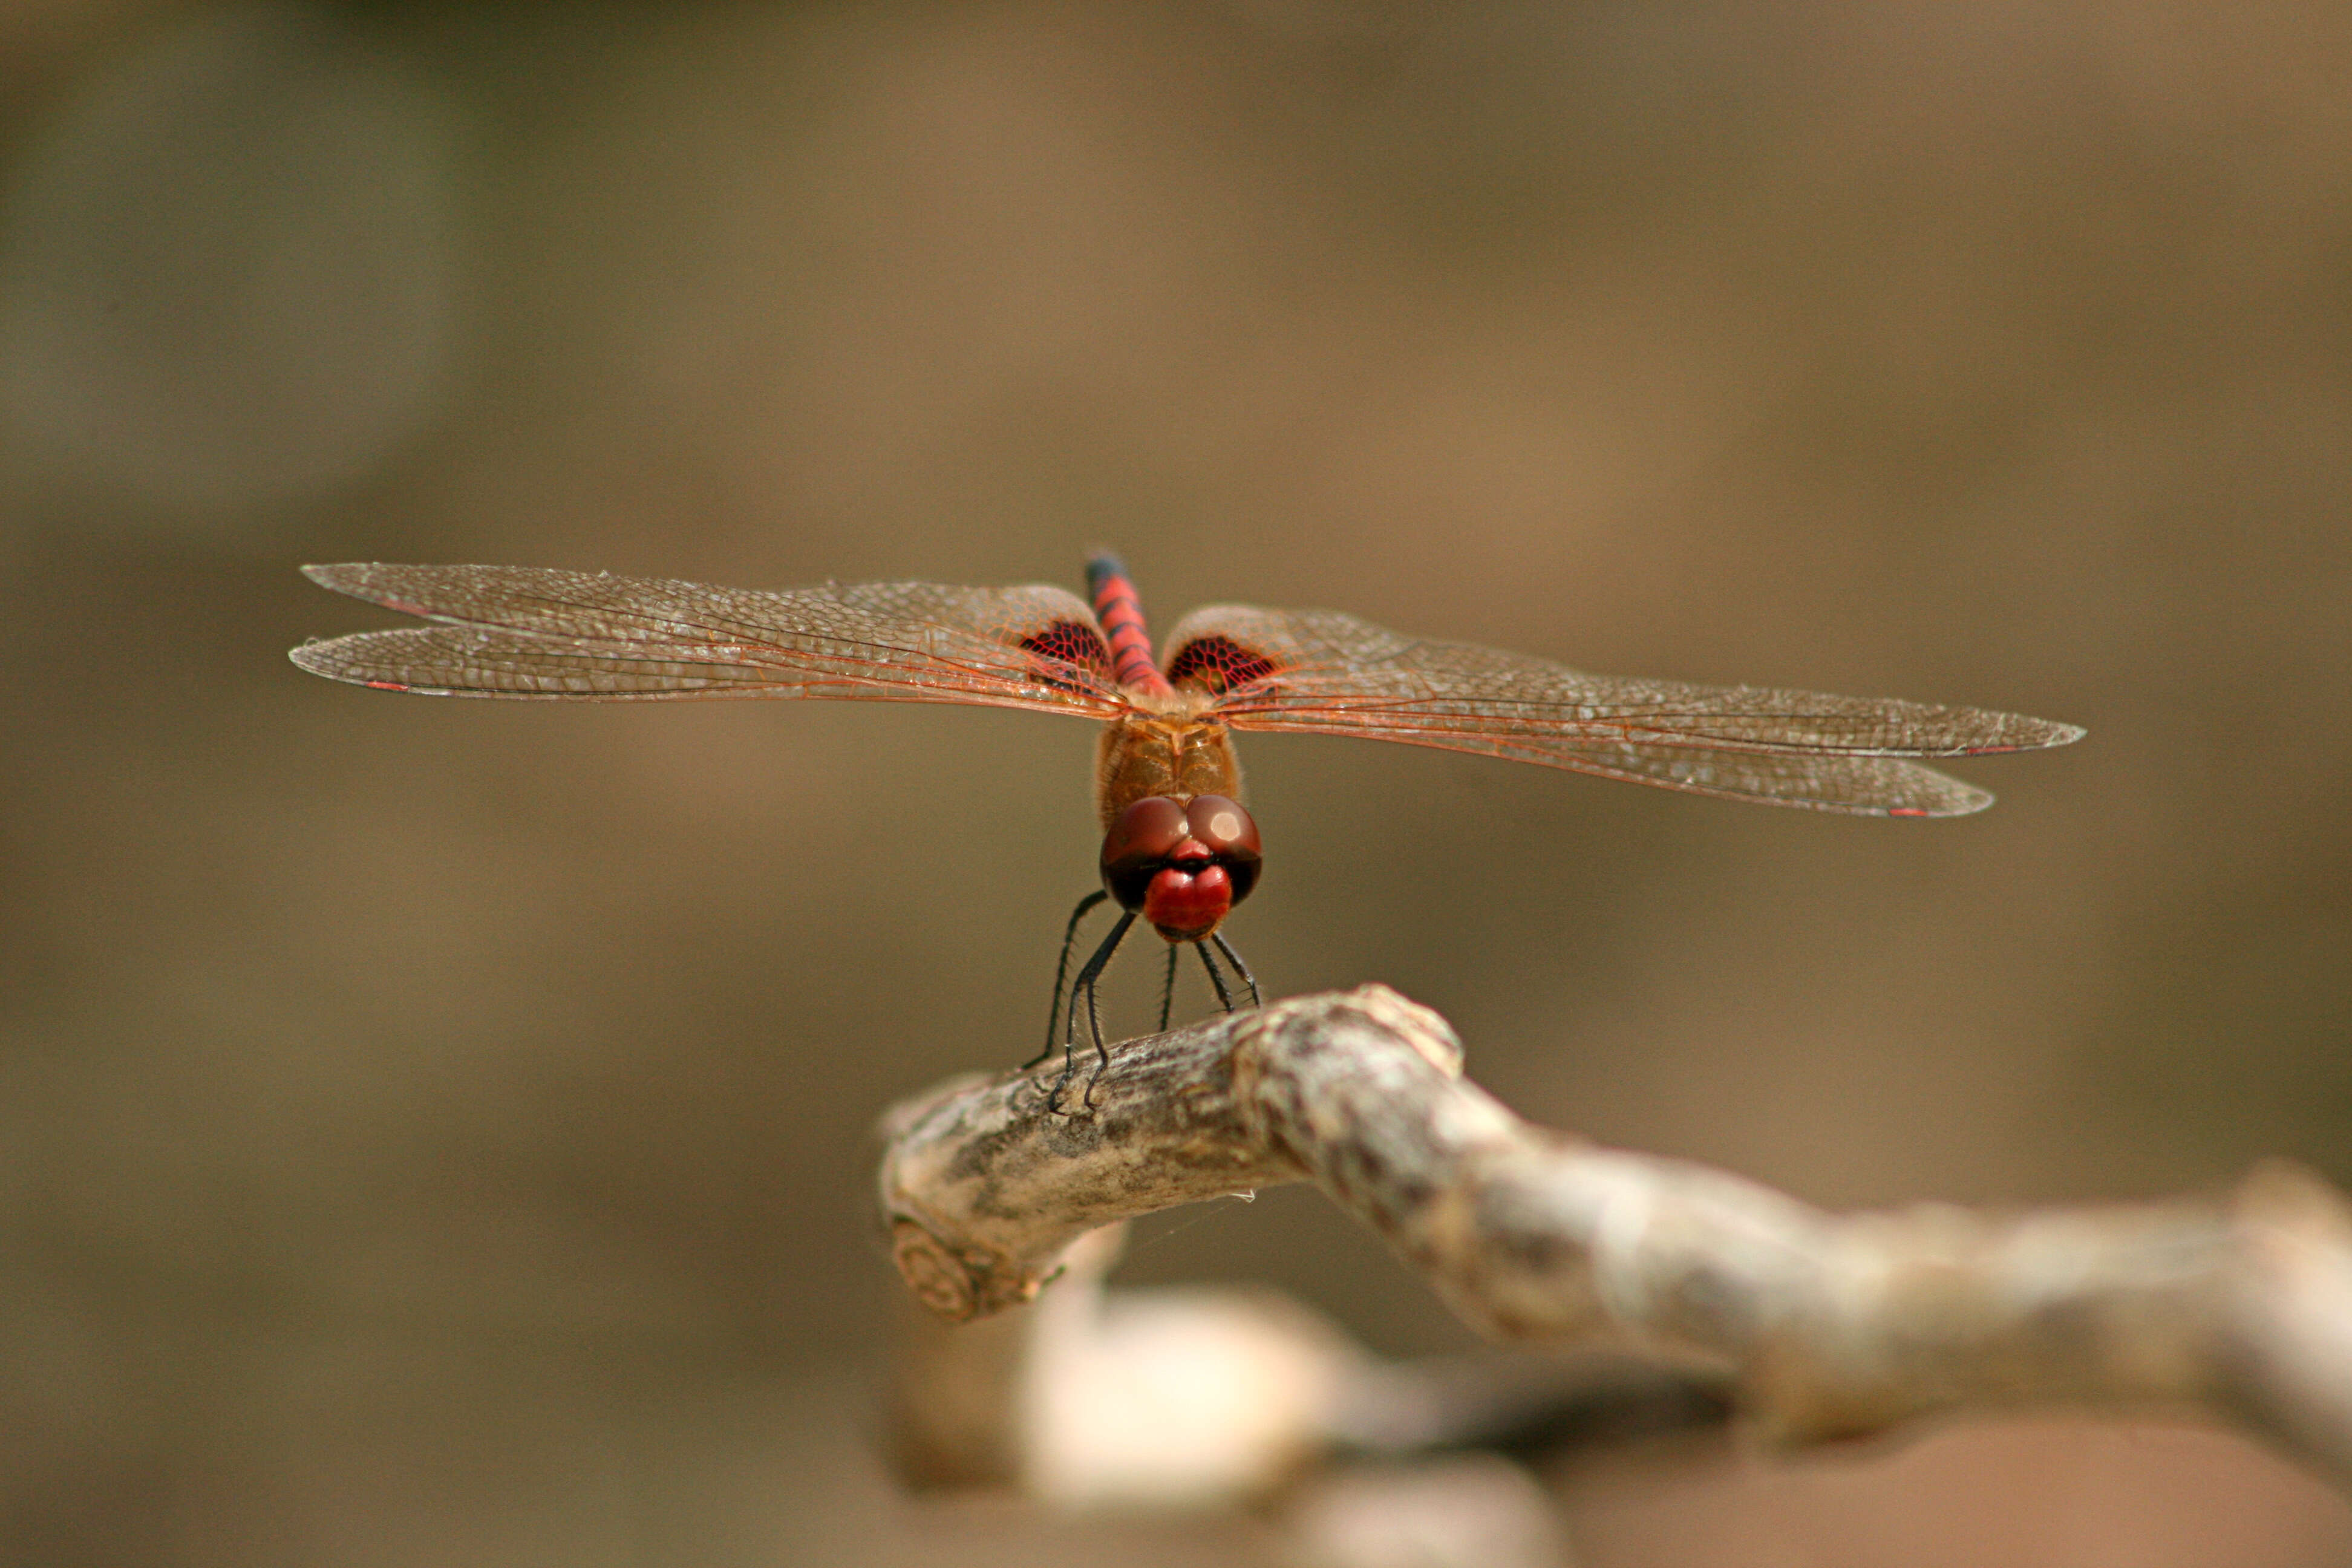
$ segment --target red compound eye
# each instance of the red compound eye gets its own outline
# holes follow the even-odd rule
[[[1191,833],[1217,855],[1244,853],[1255,858],[1262,852],[1255,825],[1244,808],[1228,797],[1211,795],[1195,796],[1183,811]]]
[[[1230,874],[1233,889],[1232,899],[1236,904],[1248,895],[1257,879],[1262,862],[1262,847],[1258,830],[1251,816],[1238,802],[1221,795],[1197,795],[1185,809],[1186,820],[1192,837],[1206,846]]]
[[[1160,869],[1192,833],[1185,808],[1171,798],[1156,796],[1139,800],[1123,811],[1106,835],[1101,850],[1100,869],[1104,884],[1123,909],[1140,910],[1154,873]]]

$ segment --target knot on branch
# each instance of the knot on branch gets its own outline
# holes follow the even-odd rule
[[[941,1319],[958,1323],[1033,1300],[1043,1281],[1005,1268],[1003,1260],[973,1250],[953,1251],[919,1222],[902,1215],[892,1218],[892,1256],[903,1278],[922,1305]]]

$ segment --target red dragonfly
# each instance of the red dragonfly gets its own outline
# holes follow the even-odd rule
[[[899,583],[762,591],[532,567],[346,563],[305,568],[323,586],[440,624],[311,641],[290,654],[304,670],[382,689],[446,696],[594,700],[753,697],[957,702],[1073,715],[1103,722],[1096,778],[1103,888],[1079,902],[1065,936],[1045,1055],[1058,1028],[1066,1058],[1055,1101],[1072,1075],[1081,994],[1098,1057],[1104,1048],[1095,994],[1099,976],[1139,916],[1169,942],[1169,987],[1180,945],[1192,944],[1228,1011],[1234,996],[1209,948],[1213,942],[1255,999],[1256,985],[1219,927],[1258,880],[1263,851],[1256,825],[1243,805],[1232,731],[1297,731],[1381,739],[1532,763],[1707,795],[1851,814],[1914,818],[1965,815],[1992,804],[1988,792],[1906,759],[2037,750],[2079,740],[2080,727],[1992,710],[1784,690],[1588,675],[1540,658],[1392,633],[1343,614],[1213,605],[1181,619],[1155,659],[1133,586],[1117,557],[1101,552],[1087,564],[1089,600],[1046,584],[998,589]],[[1062,996],[1078,922],[1107,898],[1119,903],[1120,917]]]

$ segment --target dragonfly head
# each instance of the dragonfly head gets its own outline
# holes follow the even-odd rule
[[[1202,940],[1255,887],[1261,868],[1262,847],[1255,821],[1238,802],[1222,795],[1202,795],[1183,803],[1168,796],[1148,796],[1126,807],[1106,834],[1099,862],[1104,886],[1123,908],[1141,914],[1170,942]]]

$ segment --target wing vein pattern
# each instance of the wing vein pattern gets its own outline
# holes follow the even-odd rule
[[[1374,738],[1525,762],[1702,794],[1817,809],[1873,815],[1948,816],[1980,810],[1993,799],[1988,792],[1908,760],[2037,749],[2079,739],[2079,728],[1996,710],[1773,689],[1595,676],[1543,659],[1471,645],[1409,638],[1339,613],[1217,605],[1191,613],[1171,632],[1167,667],[1176,684],[1216,694],[1213,714],[1236,729]]]
[[[355,563],[306,568],[323,585],[441,625],[348,635],[294,649],[293,661],[314,673],[369,686],[437,695],[599,700],[746,697],[824,698],[972,703],[1111,719],[1128,707],[1110,674],[1109,649],[1087,605],[1071,592],[1045,585],[992,590],[903,582],[764,591],[540,568]]]

